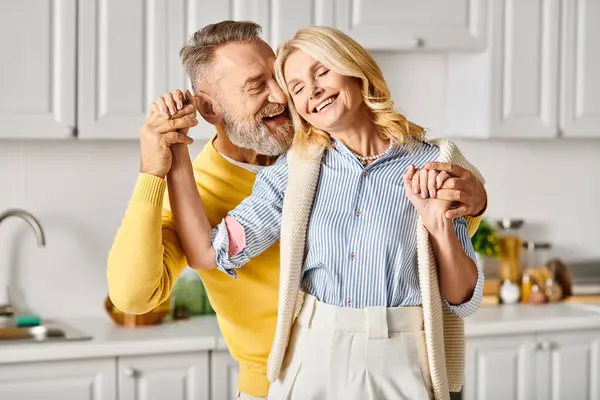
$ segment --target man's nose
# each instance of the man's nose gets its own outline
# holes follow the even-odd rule
[[[273,81],[270,85],[270,89],[268,101],[272,103],[285,104],[286,104],[287,100],[285,94],[276,81]]]

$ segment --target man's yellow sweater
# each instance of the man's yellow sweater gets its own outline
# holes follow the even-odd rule
[[[123,220],[109,254],[107,274],[110,299],[117,308],[127,313],[145,313],[167,300],[177,279],[188,264],[175,229],[166,191],[166,181],[152,175],[140,174]],[[244,393],[258,397],[267,395],[269,384],[266,377],[266,365],[276,325],[279,283],[279,245],[278,243],[237,271],[237,280],[217,270],[198,271],[203,281],[210,301],[217,315],[219,325],[232,357],[240,363],[238,387]],[[211,140],[193,162],[196,183],[210,222],[215,226],[234,208],[251,193],[256,175],[225,160],[215,149]]]

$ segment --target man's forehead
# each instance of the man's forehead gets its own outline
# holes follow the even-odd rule
[[[272,72],[275,55],[271,48],[264,41],[256,41],[251,43],[230,43],[217,49],[215,54],[214,65],[215,69],[219,70],[223,73],[233,72],[243,80],[245,76],[252,76],[266,72]]]

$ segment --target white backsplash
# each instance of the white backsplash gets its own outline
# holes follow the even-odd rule
[[[90,142],[72,141],[0,141],[0,211],[12,207],[24,208],[40,219],[46,234],[47,248],[37,248],[34,234],[23,221],[13,218],[5,220],[0,228],[0,294],[10,275],[15,298],[45,316],[94,316],[103,314],[103,302],[106,295],[105,262],[113,237],[125,210],[139,167],[138,143],[131,141]],[[491,218],[507,216],[526,219],[524,234],[536,240],[548,240],[554,245],[553,253],[569,260],[600,258],[597,229],[600,224],[600,186],[598,178],[600,171],[600,140],[575,141],[457,141],[468,159],[478,167],[486,178],[490,202],[487,216]],[[378,54],[377,58],[383,69],[398,106],[413,120],[429,128],[431,137],[438,136],[442,125],[445,66],[444,57],[437,55],[400,55]],[[203,143],[197,143],[190,149],[194,156]]]

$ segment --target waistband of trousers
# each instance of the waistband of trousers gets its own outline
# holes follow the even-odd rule
[[[307,328],[349,333],[365,333],[372,337],[387,337],[387,333],[396,332],[406,332],[423,331],[423,310],[421,306],[397,307],[375,307],[355,308],[334,306],[319,301],[313,296],[306,293],[301,311],[296,321],[299,325]]]

